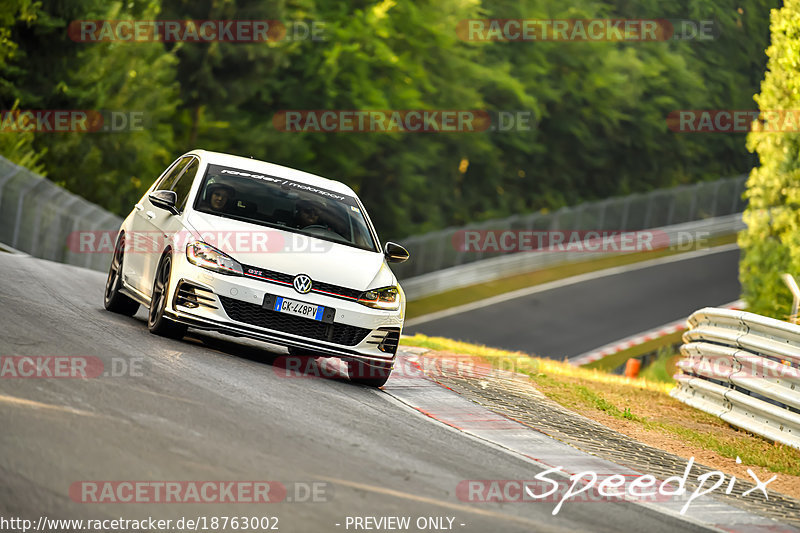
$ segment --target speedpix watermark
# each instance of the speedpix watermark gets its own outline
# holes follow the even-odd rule
[[[336,110],[280,110],[273,117],[273,125],[276,130],[284,132],[355,133],[391,133],[395,132],[414,133],[452,133],[532,131],[536,126],[536,118],[532,111],[525,110]]]
[[[645,42],[675,40],[710,40],[718,36],[717,25],[714,20],[632,19],[529,19],[471,19],[459,21],[455,32],[462,40],[475,42],[494,41],[546,41],[569,42]]]
[[[49,378],[86,379],[102,377],[142,377],[144,373],[144,357],[138,357],[129,358],[123,357],[110,357],[107,361],[95,356],[0,356],[0,379],[38,379]]]
[[[685,502],[680,511],[683,516],[696,499],[722,487],[727,479],[725,494],[732,494],[736,481],[735,475],[728,478],[722,471],[711,471],[697,476],[695,489],[690,492],[686,487],[694,461],[691,456],[682,476],[672,476],[660,482],[654,475],[624,475],[620,474],[604,475],[589,470],[570,475],[568,488],[564,479],[555,480],[550,475],[563,475],[563,467],[559,466],[548,469],[536,475],[533,480],[466,480],[459,483],[456,488],[457,497],[462,501],[475,503],[494,502],[557,502],[551,514],[557,515],[566,501],[586,502],[618,500],[647,501],[661,501],[683,498]],[[747,472],[757,484],[743,493],[742,498],[759,489],[768,500],[766,486],[777,478],[776,474],[763,483],[749,467]],[[706,483],[716,477],[712,485],[706,487]],[[742,461],[737,456],[737,464]]]
[[[205,43],[217,42],[236,43],[259,43],[308,40],[317,41],[325,40],[325,21],[304,21],[300,20],[284,22],[275,20],[78,20],[69,23],[68,34],[71,40],[85,43],[117,41],[122,42],[182,42]]]
[[[549,478],[529,480],[466,480],[459,483],[456,490],[457,497],[464,502],[493,502],[524,503],[535,502],[562,503],[570,498],[574,502],[604,502],[625,500],[638,501],[666,501],[671,498],[654,491],[643,491],[646,487],[655,486],[657,480],[652,476],[623,475],[605,476],[599,487],[586,488],[585,490],[575,490],[580,480],[575,480],[572,484],[567,480],[554,480]]]

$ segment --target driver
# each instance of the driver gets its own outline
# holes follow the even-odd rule
[[[320,214],[321,210],[319,205],[314,202],[307,200],[302,200],[296,203],[295,224],[300,230],[309,226],[321,225],[320,218]]]
[[[235,194],[234,188],[228,185],[216,183],[218,184],[212,184],[207,187],[207,192],[209,200],[209,205],[212,210],[220,212],[224,211],[231,205],[231,200]]]

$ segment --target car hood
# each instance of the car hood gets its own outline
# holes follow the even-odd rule
[[[382,253],[365,250],[283,230],[192,211],[185,220],[193,238],[204,241],[234,258],[242,264],[292,275],[304,273],[314,280],[359,290],[364,290],[398,284],[395,277],[388,266]]]

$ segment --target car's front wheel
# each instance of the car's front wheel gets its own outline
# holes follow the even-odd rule
[[[347,366],[348,374],[350,381],[356,383],[372,387],[382,387],[388,380],[392,370],[392,364],[374,366],[358,361],[348,361]]]
[[[153,287],[148,317],[148,328],[151,333],[158,335],[177,339],[181,338],[186,334],[188,327],[184,324],[177,323],[169,319],[165,316],[165,312],[168,301],[168,296],[171,273],[171,259],[170,255],[165,255],[162,259],[157,269]]]
[[[133,316],[137,311],[140,304],[134,300],[120,292],[122,284],[122,270],[124,258],[124,236],[122,235],[118,238],[108,275],[104,295],[104,306],[107,310],[127,316]]]

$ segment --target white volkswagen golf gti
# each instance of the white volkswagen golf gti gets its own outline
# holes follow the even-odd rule
[[[141,305],[149,307],[148,329],[156,334],[180,339],[190,327],[261,340],[287,347],[291,353],[335,357],[346,361],[350,380],[373,386],[384,385],[392,369],[405,314],[405,296],[388,263],[408,260],[408,251],[391,241],[382,246],[364,207],[352,189],[342,183],[278,165],[225,154],[196,150],[177,159],[155,182],[123,222],[119,232],[105,290],[105,309],[132,317]]]

